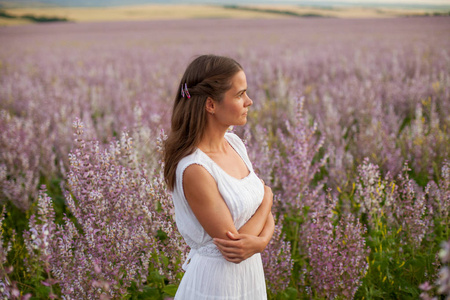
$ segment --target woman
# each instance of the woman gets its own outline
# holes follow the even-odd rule
[[[260,253],[269,242],[274,230],[274,221],[271,212],[273,197],[271,190],[255,175],[244,145],[238,136],[227,131],[231,125],[246,125],[248,108],[253,104],[246,92],[247,88],[246,78],[242,68],[234,59],[211,55],[204,55],[195,59],[187,68],[181,80],[173,108],[171,131],[165,145],[165,162],[164,173],[166,181],[173,194],[177,227],[191,250],[183,267],[186,271],[174,299],[256,299],[267,299],[264,275]]]

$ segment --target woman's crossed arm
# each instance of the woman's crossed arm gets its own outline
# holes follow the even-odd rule
[[[263,201],[255,213],[248,222],[240,228],[238,234],[234,234],[230,232],[226,233],[229,240],[226,239],[214,238],[214,242],[226,260],[236,263],[239,263],[256,253],[262,252],[270,241],[272,237],[275,228],[274,219],[271,210],[273,199],[273,195],[270,187],[264,186],[265,191]]]
[[[213,238],[216,245],[224,256],[226,260],[236,263],[243,261],[254,254],[262,251],[268,243],[273,233],[274,227],[273,217],[270,211],[272,204],[272,198],[273,196],[269,187],[265,187],[265,192],[263,202],[252,217],[238,232],[234,225],[231,214],[225,202],[219,192],[215,180],[202,166],[193,164],[186,168],[183,175],[183,187],[186,198],[192,210],[199,222],[208,234]]]

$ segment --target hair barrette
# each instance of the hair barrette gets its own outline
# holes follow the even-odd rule
[[[187,87],[187,83],[185,83],[183,88],[183,84],[181,87],[181,95],[184,99],[185,95],[189,100],[190,98],[191,97]]]

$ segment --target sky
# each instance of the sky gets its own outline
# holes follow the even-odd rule
[[[375,4],[422,4],[426,5],[430,4],[439,5],[450,5],[450,0],[425,0],[427,1],[421,0],[326,0],[322,2],[336,3],[346,2],[347,3],[362,4],[366,3]],[[303,2],[321,2],[323,1],[308,1],[296,0],[292,0],[288,2],[291,2],[296,4],[300,4]]]
[[[430,6],[450,6],[450,0],[15,0],[12,2],[20,3],[41,3],[65,6],[111,6],[137,4],[147,4],[152,3],[165,4],[195,3],[210,4],[238,4],[242,5],[249,4],[288,4],[314,6],[328,6],[332,5],[336,6],[355,5],[370,6],[387,5],[391,6],[395,5]],[[11,2],[10,0],[2,2]]]

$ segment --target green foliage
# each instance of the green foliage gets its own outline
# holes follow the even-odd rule
[[[36,16],[31,14],[27,14],[22,16],[18,16],[12,15],[3,10],[0,10],[0,17],[12,19],[26,19],[30,20],[34,22],[65,22],[70,21],[66,18],[56,17]]]
[[[29,14],[25,15],[24,14],[21,18],[30,20],[34,22],[67,22],[68,20],[67,18],[53,17],[37,16]]]
[[[5,11],[4,10],[0,10],[0,17],[5,18],[13,19],[18,17],[16,17],[16,16],[9,14]]]
[[[442,235],[439,239],[432,239],[425,241],[419,246],[401,242],[405,239],[405,235],[401,227],[395,227],[388,225],[386,217],[381,217],[374,228],[368,226],[368,231],[366,239],[367,243],[371,250],[371,254],[367,259],[369,263],[369,269],[363,281],[362,285],[355,296],[358,299],[418,299],[420,292],[418,286],[425,281],[433,282],[435,278],[432,277],[437,273],[436,264],[436,254],[439,249],[440,240],[444,238]]]
[[[135,282],[133,282],[131,286],[128,290],[129,294],[126,299],[138,300],[143,299],[154,299],[156,300],[163,299],[160,291],[157,287],[146,286],[139,290]]]
[[[273,295],[269,293],[268,296],[269,299],[284,300],[294,300],[299,299],[299,295],[298,291],[294,288],[292,287],[288,287],[286,290],[276,295]]]
[[[356,299],[417,299],[420,293],[418,286],[425,281],[432,282],[437,271],[436,255],[441,242],[449,238],[448,220],[434,219],[434,232],[419,245],[412,245],[404,242],[406,235],[404,229],[389,222],[387,217],[383,214],[373,222],[369,224],[367,214],[362,214],[360,219],[367,226],[366,241],[371,250],[371,254],[367,257],[369,268],[363,281],[355,296]],[[47,278],[46,272],[37,264],[31,264],[31,269],[27,270],[24,264],[24,260],[28,255],[21,235],[17,233],[8,256],[8,263],[15,268],[10,275],[11,280],[18,282],[22,293],[33,293],[33,299],[48,299],[51,289],[41,283]],[[292,275],[291,286],[284,291],[276,295],[268,293],[269,299],[285,300],[294,299],[309,299],[306,293],[293,283],[301,282],[304,270],[308,263],[298,247],[299,231],[308,212],[309,207],[305,206],[303,212],[296,217],[285,217],[283,230],[287,238],[292,244],[292,257],[294,261],[294,268]],[[157,270],[151,268],[148,275],[145,285],[139,288],[134,282],[128,289],[128,293],[123,299],[164,299],[175,295],[178,286],[168,283],[167,279],[159,274]],[[8,241],[12,239],[14,232],[22,232],[27,229],[29,216],[36,210],[35,204],[26,212],[21,211],[11,204],[7,204],[7,213],[3,226],[4,239]],[[351,203],[352,214],[356,214],[359,209],[354,198],[355,184],[347,184],[340,189],[339,200],[336,212],[339,216],[346,212],[343,208],[345,203]],[[62,213],[68,213],[60,187],[60,180],[49,180],[47,184],[49,194],[55,199],[60,199],[54,202],[57,220],[62,220]],[[168,265],[168,259],[162,255],[152,257]],[[161,230],[158,235],[161,242],[167,237]],[[52,292],[59,294],[58,287],[54,284]],[[181,272],[178,277],[183,277]]]
[[[178,287],[172,284],[167,284],[167,281],[165,277],[160,275],[157,270],[151,270],[147,278],[147,282],[144,286],[139,289],[136,283],[134,281],[127,291],[129,293],[125,299],[136,300],[146,299],[163,300],[169,297],[174,297]]]
[[[25,268],[23,261],[27,255],[27,251],[24,244],[22,235],[16,233],[21,233],[28,228],[28,220],[32,210],[33,210],[35,205],[32,206],[29,211],[23,212],[10,202],[6,203],[6,216],[3,222],[3,237],[5,242],[12,241],[12,248],[8,255],[8,264],[14,268],[12,273],[10,274],[10,278],[19,282],[24,282],[30,279],[28,273]]]
[[[259,12],[267,13],[278,14],[296,17],[325,17],[324,15],[312,13],[298,13],[293,11],[287,10],[271,9],[269,8],[265,9],[263,8],[249,7],[237,5],[224,5],[223,7],[228,9],[241,10]]]

